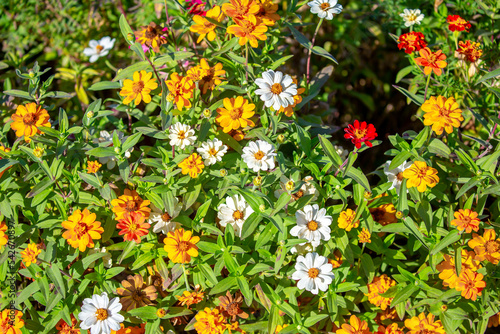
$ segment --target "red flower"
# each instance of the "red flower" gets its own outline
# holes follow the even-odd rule
[[[347,133],[343,136],[347,139],[351,139],[351,141],[358,149],[361,148],[361,144],[364,143],[371,148],[373,144],[369,141],[375,139],[377,135],[375,127],[371,124],[367,125],[366,122],[359,123],[356,119],[353,124],[343,130]]]
[[[206,11],[204,10],[206,5],[207,4],[200,0],[186,0],[187,6],[189,10],[189,14],[194,15],[206,16]]]
[[[459,42],[459,49],[455,50],[459,53],[465,56],[467,60],[471,62],[475,62],[481,57],[483,52],[480,48],[480,44],[476,42],[472,42],[468,39],[465,43],[463,42]]]
[[[421,49],[426,47],[427,43],[423,34],[419,32],[410,32],[401,35],[398,39],[398,47],[401,51],[401,49],[405,49],[405,53],[410,54]]]
[[[449,15],[447,18],[447,22],[449,25],[449,30],[452,31],[464,31],[469,32],[471,26],[470,22],[462,18],[458,15]]]
[[[144,222],[145,218],[142,214],[135,212],[131,212],[129,213],[125,213],[124,218],[119,220],[116,227],[121,230],[118,235],[125,235],[123,240],[130,241],[134,241],[139,244],[141,240],[141,236],[147,235],[150,224]]]

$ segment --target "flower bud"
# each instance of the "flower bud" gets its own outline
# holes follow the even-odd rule
[[[260,204],[262,205],[259,205],[259,209],[261,212],[265,211],[266,207],[264,204]]]
[[[43,276],[42,272],[36,272],[35,275],[36,278],[42,278]]]
[[[126,159],[127,157],[127,159],[130,158],[131,154],[130,151],[126,151],[124,155]]]
[[[128,33],[127,36],[128,41],[133,42],[135,39],[134,34],[130,33]]]
[[[30,78],[34,78],[35,77],[35,73],[34,72],[30,70],[29,72],[29,76]]]
[[[295,189],[295,184],[293,180],[289,180],[285,185],[286,190],[289,191],[293,191],[291,190]]]
[[[33,155],[34,153],[35,157],[40,158],[42,157],[44,153],[44,149],[38,146],[33,150]]]
[[[88,113],[87,111],[87,116],[88,118],[92,118],[94,116],[94,112],[93,111],[89,111]]]
[[[401,219],[402,219],[404,215],[401,211],[397,211],[395,215],[396,215],[396,218]]]
[[[366,199],[370,199],[372,195],[372,193],[367,191],[365,191],[364,194],[364,198]]]
[[[118,154],[120,153],[120,148],[119,147],[115,147],[114,150],[115,153]]]
[[[220,172],[220,176],[224,177],[225,176],[227,175],[227,170],[225,169],[221,169]]]
[[[256,186],[260,186],[262,183],[262,177],[260,176],[256,176],[253,180],[253,184]]]
[[[277,137],[277,141],[280,145],[281,144],[285,141],[285,138],[283,134],[279,134]]]
[[[158,318],[161,318],[165,316],[167,312],[166,313],[165,309],[161,308],[157,310],[156,314]]]
[[[207,110],[206,108],[203,112],[203,117],[208,118],[210,118],[212,114],[212,111],[211,110],[207,108]]]

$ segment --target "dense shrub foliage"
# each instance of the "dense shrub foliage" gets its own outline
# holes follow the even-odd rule
[[[185,1],[128,2],[29,1],[21,11],[13,2],[0,5],[4,14],[0,20],[4,59],[0,63],[3,88],[0,139],[0,227],[1,333],[200,333],[392,333],[483,333],[495,330],[500,320],[500,205],[500,158],[499,1],[438,1],[428,4],[395,0],[381,2],[324,0],[277,2],[271,0]]]

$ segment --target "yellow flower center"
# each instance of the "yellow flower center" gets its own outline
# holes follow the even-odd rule
[[[292,191],[295,187],[295,185],[293,181],[291,180],[287,182],[285,186],[286,190],[288,191]]]
[[[179,251],[184,252],[188,250],[189,250],[190,246],[188,242],[186,241],[181,241],[178,246]]]
[[[127,201],[125,209],[130,212],[133,212],[137,210],[138,208],[138,206],[136,202],[132,200],[128,201]]]
[[[500,244],[499,242],[494,240],[489,240],[491,241],[487,241],[485,244],[486,251],[491,254],[494,253],[498,252],[498,251],[500,248]]]
[[[262,160],[265,155],[262,151],[261,151],[260,150],[254,154],[254,158],[257,160]]]
[[[324,11],[326,11],[330,6],[331,5],[327,2],[323,3],[320,5],[320,8]]]
[[[165,212],[161,217],[163,221],[170,221],[172,219],[170,215],[169,216],[168,212]]]
[[[361,139],[365,137],[368,131],[366,130],[368,129],[362,129],[358,128],[354,130],[354,135],[357,139]]]
[[[319,273],[319,270],[316,268],[312,268],[308,270],[308,275],[310,278],[314,278],[318,277]]]
[[[101,309],[97,309],[96,313],[95,313],[97,320],[104,320],[108,318],[108,310],[103,308],[99,308]]]
[[[234,210],[233,217],[235,220],[239,219],[243,219],[244,215],[243,212],[242,212],[238,210],[236,210],[235,212]]]
[[[83,235],[84,235],[87,233],[88,227],[85,223],[80,222],[75,226],[74,230],[78,237],[79,240]]]
[[[398,173],[396,177],[399,182],[400,180],[400,182],[404,179],[403,172],[399,172],[401,173]]]
[[[208,153],[212,156],[216,156],[218,152],[215,148],[210,148],[208,151]]]
[[[178,135],[178,139],[184,139],[186,138],[185,133],[185,132],[181,130],[180,132],[179,130],[177,137]]]
[[[28,126],[35,125],[38,119],[37,115],[34,113],[28,113],[23,116],[23,123]]]
[[[137,223],[133,222],[131,224],[130,223],[128,228],[130,232],[134,232],[139,229],[139,225]]]
[[[411,22],[416,21],[418,16],[416,15],[418,14],[413,13],[407,16],[407,20]]]
[[[318,223],[316,221],[312,220],[311,221],[307,223],[307,228],[312,231],[314,231],[318,229]]]
[[[133,82],[132,87],[133,92],[137,94],[141,93],[145,86],[144,82],[141,80],[139,81]]]
[[[99,45],[97,45],[96,48],[96,50],[98,54],[102,52],[101,51],[105,48],[103,46]]]
[[[132,295],[132,298],[137,302],[141,302],[143,298],[144,294],[145,295],[143,291],[139,290],[135,290]]]
[[[282,93],[283,89],[282,85],[280,83],[276,83],[271,86],[271,91],[273,94],[277,94],[277,95]]]
[[[230,111],[230,116],[232,120],[236,120],[240,119],[243,113],[243,112],[242,108],[235,108]]]

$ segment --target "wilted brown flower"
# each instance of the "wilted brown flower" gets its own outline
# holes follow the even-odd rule
[[[153,285],[147,286],[145,284],[142,276],[138,274],[134,275],[136,276],[128,275],[127,280],[123,280],[121,283],[123,287],[117,288],[117,294],[121,295],[120,301],[123,306],[123,310],[128,311],[140,307],[153,304],[152,301],[156,299],[159,295],[156,293],[156,289]]]
[[[219,306],[222,311],[222,315],[226,317],[230,317],[232,322],[236,321],[237,317],[244,319],[248,318],[248,314],[241,310],[240,306],[243,300],[241,293],[236,293],[234,299],[228,290],[225,296],[220,296],[219,299],[220,302]]]

